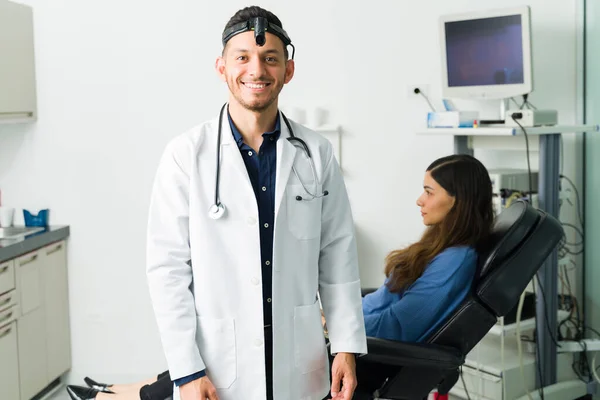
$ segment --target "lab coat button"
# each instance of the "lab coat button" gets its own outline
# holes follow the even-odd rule
[[[257,221],[256,218],[252,217],[248,217],[247,219],[247,223],[250,225],[255,225]]]
[[[255,341],[255,345],[258,347],[262,346],[263,342],[261,339],[256,339]]]
[[[258,285],[259,283],[259,282],[258,278],[254,277],[254,279],[253,277],[251,281],[254,285]]]

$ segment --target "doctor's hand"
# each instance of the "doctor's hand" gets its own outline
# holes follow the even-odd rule
[[[357,385],[356,370],[356,364],[355,355],[350,353],[338,353],[335,357],[332,366],[332,378],[331,395],[333,400],[351,400]],[[341,391],[340,388],[340,383],[341,385]]]
[[[179,388],[181,400],[219,400],[216,389],[208,377],[206,376],[195,380],[180,386]]]

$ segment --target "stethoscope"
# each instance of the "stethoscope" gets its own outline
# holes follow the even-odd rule
[[[320,194],[315,194],[320,183],[316,171],[315,165],[308,147],[304,140],[295,136],[288,120],[282,112],[283,119],[289,131],[290,137],[286,138],[296,147],[300,147],[308,158],[313,177],[314,185],[314,189],[311,193],[303,182],[294,166],[292,164],[292,171],[309,197],[305,198],[299,195],[295,196],[297,201],[309,201],[327,196],[329,193],[326,189]],[[217,142],[216,163],[216,178],[214,204],[209,208],[209,217],[216,220],[221,218],[224,214],[226,209],[224,205],[220,200],[219,194],[221,143],[223,116],[227,103],[222,106],[219,117],[219,122]]]

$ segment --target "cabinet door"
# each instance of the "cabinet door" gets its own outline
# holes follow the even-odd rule
[[[41,257],[43,254],[40,249],[17,258],[15,262],[18,285],[18,290],[20,294],[20,302],[22,314],[24,315],[41,307],[43,302],[42,281],[42,277],[43,261]]]
[[[70,369],[71,365],[70,331],[69,320],[68,283],[67,273],[66,242],[62,241],[43,248],[44,304],[46,319],[46,335],[48,376],[51,381]]]
[[[0,386],[3,398],[10,400],[17,400],[20,398],[19,391],[19,371],[17,339],[16,323],[14,322],[0,327]]]
[[[33,17],[31,7],[6,0],[0,0],[0,122],[4,119],[36,118],[36,97],[33,34]]]
[[[15,263],[11,260],[4,262],[0,262],[0,294],[5,293],[15,288],[14,264]]]
[[[47,377],[46,347],[45,328],[45,314],[42,306],[35,310],[21,316],[17,322],[19,361],[20,390],[22,399],[30,399],[47,386],[50,382]]]

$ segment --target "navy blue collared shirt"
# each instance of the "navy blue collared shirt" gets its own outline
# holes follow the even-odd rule
[[[280,118],[278,113],[274,130],[263,134],[263,142],[257,152],[243,141],[243,137],[229,116],[229,121],[234,138],[239,148],[248,172],[258,205],[262,279],[264,324],[271,325],[272,317],[271,297],[272,293],[272,267],[275,197],[276,170],[277,160],[277,141],[280,135]]]
[[[272,293],[273,244],[276,172],[277,158],[277,141],[280,135],[280,117],[278,112],[274,131],[263,133],[263,143],[257,152],[244,142],[241,134],[228,113],[228,119],[234,139],[240,151],[248,173],[255,195],[258,206],[262,280],[264,325],[272,325],[272,305],[271,301]],[[201,371],[192,375],[175,380],[176,387],[205,376],[205,371]]]

